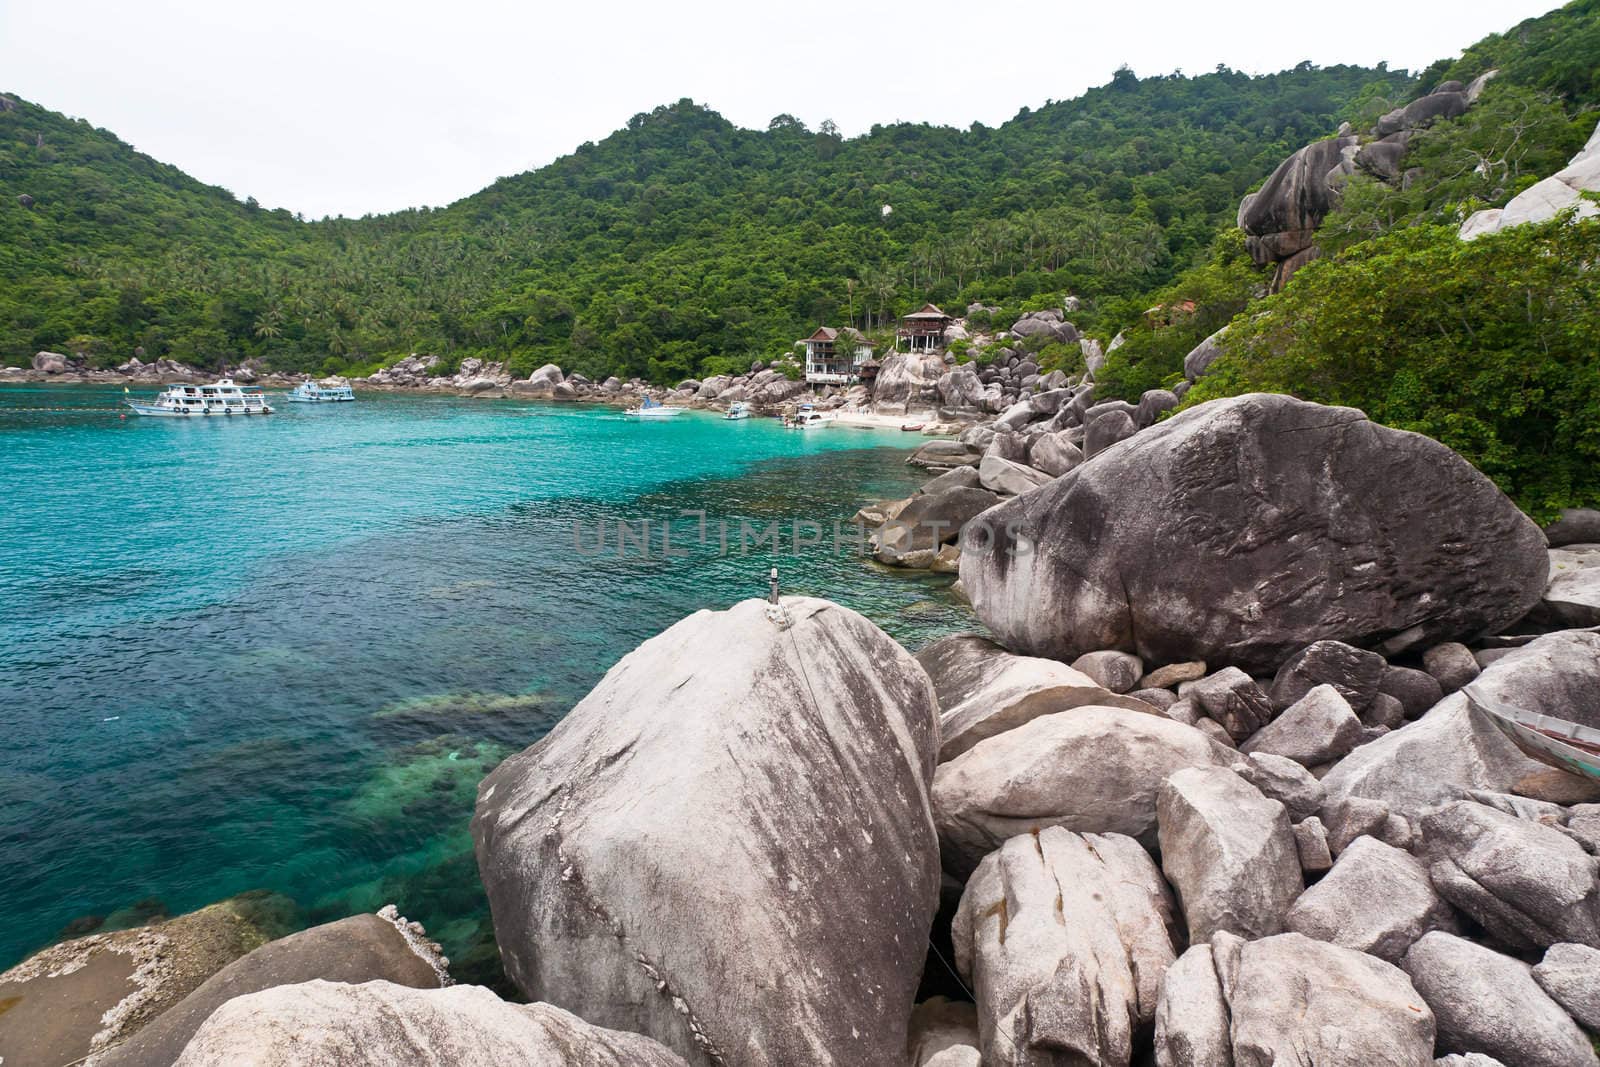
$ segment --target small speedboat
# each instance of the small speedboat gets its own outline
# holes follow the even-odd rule
[[[319,382],[307,381],[296,386],[285,398],[290,402],[305,403],[352,402],[356,399],[350,385],[342,379],[330,378]]]
[[[727,420],[740,420],[750,418],[750,412],[747,405],[741,401],[734,401],[728,408],[722,417]]]
[[[646,418],[655,418],[670,417],[680,415],[683,409],[674,407],[668,407],[646,395],[637,407],[626,409],[624,415]]]
[[[223,379],[209,385],[171,385],[153,401],[127,400],[128,405],[140,416],[188,418],[194,417],[263,415],[273,413],[273,408],[267,405],[260,387],[236,385],[231,379]]]
[[[909,423],[900,425],[900,430],[904,432],[911,432],[920,431],[924,428],[924,424],[920,423]]]

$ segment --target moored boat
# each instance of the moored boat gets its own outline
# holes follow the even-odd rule
[[[835,420],[836,416],[830,414],[826,415],[816,410],[814,405],[808,403],[801,405],[796,413],[785,418],[784,425],[789,428],[798,429],[810,429],[825,428]]]
[[[750,418],[750,412],[748,406],[742,401],[732,402],[722,417],[727,420],[738,420]]]
[[[646,395],[637,407],[626,409],[623,414],[631,416],[654,418],[677,416],[684,409],[673,407],[668,407]]]
[[[1515,707],[1493,697],[1471,684],[1463,689],[1470,707],[1482,714],[1509,740],[1529,758],[1589,779],[1600,780],[1600,729]]]
[[[141,416],[188,418],[192,417],[265,415],[273,413],[260,387],[238,385],[229,378],[207,385],[171,385],[153,401],[127,400],[128,405]]]
[[[305,403],[352,402],[356,399],[350,385],[341,378],[328,378],[319,382],[308,381],[298,384],[285,398],[288,402]]]

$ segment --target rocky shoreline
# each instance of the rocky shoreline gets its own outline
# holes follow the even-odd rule
[[[757,1065],[1133,1065],[1600,1065],[1600,782],[1529,759],[1473,705],[1487,701],[1600,729],[1600,546],[1600,515],[1575,511],[1545,533],[1460,457],[1430,439],[1372,424],[1359,412],[1265,394],[1212,402],[1159,421],[1140,404],[1096,410],[1070,389],[983,429],[991,438],[930,443],[925,458],[964,454],[900,512],[906,541],[880,540],[879,551],[952,561],[987,635],[950,636],[912,654],[848,607],[797,595],[693,614],[628,654],[548,735],[489,774],[480,785],[472,833],[505,973],[530,1005],[448,983],[448,960],[397,915],[356,917],[267,943],[169,993],[142,1027],[74,1034],[94,1064],[388,1062]],[[92,937],[58,946],[0,976],[0,990],[24,1005],[106,946]],[[920,497],[942,501],[936,517],[906,518]],[[1058,451],[1073,460],[1056,476],[1036,464]],[[20,1038],[0,1016],[0,1051]]]

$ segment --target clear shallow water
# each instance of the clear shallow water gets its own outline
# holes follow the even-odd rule
[[[768,419],[732,423],[698,413],[643,425],[602,408],[371,394],[352,406],[283,405],[272,418],[195,424],[118,416],[119,388],[0,388],[0,907],[0,970],[53,939],[69,921],[158,897],[174,914],[258,887],[290,894],[311,923],[394,902],[442,940],[456,961],[486,963],[484,908],[467,830],[477,780],[497,761],[542,736],[627,650],[690,612],[765,593],[767,567],[778,564],[786,591],[824,595],[861,611],[910,647],[973,624],[940,578],[888,572],[833,544],[833,528],[868,498],[906,494],[919,480],[904,463],[905,434],[856,430],[785,431]],[[650,558],[618,558],[618,522],[638,537],[642,518],[652,519]],[[822,545],[792,552],[793,521],[822,526]],[[751,542],[770,522],[781,523],[782,549]],[[672,558],[661,558],[661,520],[671,520]],[[706,511],[706,543],[684,510]]]

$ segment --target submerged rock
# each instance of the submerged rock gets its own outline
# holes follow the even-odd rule
[[[927,796],[939,738],[934,688],[917,662],[862,616],[822,600],[786,597],[778,620],[762,601],[745,601],[724,612],[699,611],[633,651],[543,740],[505,762],[482,783],[472,831],[507,974],[527,996],[561,1006],[598,1025],[649,1034],[695,1063],[895,1062],[905,1055],[907,1027],[938,894],[938,852]]]
[[[287,932],[283,924],[294,921],[292,901],[274,894],[256,891],[172,919],[126,929],[108,930],[50,946],[0,975],[0,1061],[9,1064],[65,1064],[137,1037],[152,1023],[216,973],[271,938]],[[105,925],[116,926],[116,914]]]
[[[350,984],[319,981],[274,987],[229,1001],[205,1021],[173,1067],[297,1067],[310,1064],[382,1067],[403,1064],[449,1064],[453,1067],[504,1067],[513,1063],[545,1067],[684,1067],[684,1060],[654,1041],[635,1034],[602,1029],[548,1004],[510,1005],[482,987],[461,986],[447,989],[418,989],[382,981]]]
[[[1543,594],[1548,563],[1542,533],[1493,484],[1452,451],[1429,438],[1376,425],[1355,409],[1326,407],[1275,394],[1253,394],[1204,404],[1164,421],[1041,488],[990,510],[963,538],[961,577],[977,613],[1008,648],[1067,661],[1100,648],[1134,652],[1150,663],[1197,659],[1270,672],[1293,653],[1321,639],[1409,648],[1496,630],[1522,618]]]

